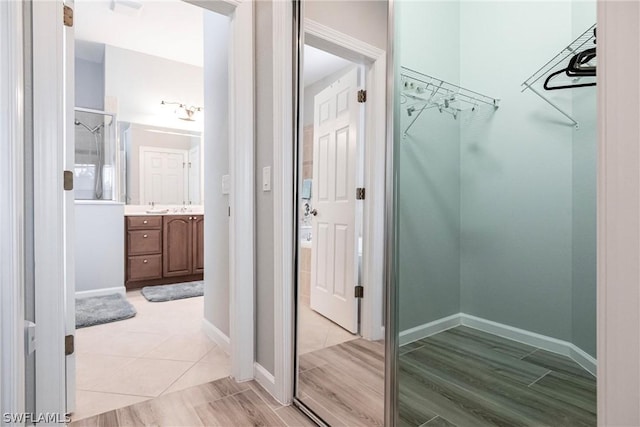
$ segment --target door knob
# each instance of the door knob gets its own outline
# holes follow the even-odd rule
[[[149,235],[145,234],[144,233],[143,238],[147,238],[148,236]]]
[[[318,212],[316,209],[312,209],[310,212],[311,215],[316,216],[317,216]]]

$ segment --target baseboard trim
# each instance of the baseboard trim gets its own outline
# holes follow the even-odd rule
[[[274,375],[269,372],[268,370],[258,363],[254,361],[254,377],[255,381],[259,384],[271,395],[275,398],[276,394],[276,390],[275,379]]]
[[[402,346],[455,327],[460,325],[461,323],[460,313],[457,313],[416,327],[400,332],[399,337],[399,345]]]
[[[595,377],[597,377],[597,360],[583,350],[571,343],[571,353],[569,356],[577,363],[592,374]]]
[[[204,319],[202,324],[203,328],[203,332],[221,348],[226,354],[230,355],[230,338],[216,327],[212,323],[206,319]]]
[[[595,359],[579,348],[572,343],[522,329],[481,318],[460,312],[461,324],[476,329],[536,347],[540,348],[544,350],[570,357],[590,373],[595,376],[597,371],[597,363]]]
[[[597,375],[597,360],[572,343],[547,336],[463,313],[457,313],[401,332],[399,339],[400,346],[416,341],[457,326],[462,325],[506,338],[548,351],[569,357],[593,375]]]
[[[93,290],[83,291],[79,291],[75,293],[75,298],[78,299],[101,296],[116,294],[120,294],[124,296],[126,293],[126,289],[123,285],[118,287],[104,288]]]

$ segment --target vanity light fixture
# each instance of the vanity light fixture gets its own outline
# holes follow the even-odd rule
[[[188,106],[185,104],[178,102],[167,102],[169,101],[161,101],[161,105],[176,105],[178,106],[174,112],[177,114],[179,119],[187,121],[195,121],[196,119],[195,114],[202,111],[204,107]]]

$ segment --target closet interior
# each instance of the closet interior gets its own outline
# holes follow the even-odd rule
[[[395,188],[394,225],[396,242],[394,271],[398,300],[398,413],[400,425],[596,425],[596,51],[596,1],[459,1],[396,2],[394,13],[395,67],[394,126]]]

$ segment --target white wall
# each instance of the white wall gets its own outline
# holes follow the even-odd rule
[[[125,231],[124,226],[124,204],[109,202],[75,202],[75,259],[76,293],[90,292],[116,288],[123,292],[125,291],[124,282],[125,275],[124,266]]]
[[[205,276],[204,313],[205,319],[223,334],[229,337],[229,218],[228,214],[229,196],[222,194],[221,187],[222,176],[229,173],[228,84],[228,40],[229,18],[204,10],[204,68],[206,78],[204,82],[204,127],[203,148],[205,207]],[[226,28],[226,32],[219,30]]]
[[[262,167],[273,165],[273,84],[273,65],[271,27],[272,15],[271,1],[261,1],[256,3],[255,16],[258,35],[255,46],[256,52],[256,152],[255,166],[256,210],[256,286],[256,340],[255,347],[257,363],[273,374],[275,365],[274,342],[274,281],[273,192],[262,192]]]
[[[333,0],[309,0],[304,2],[304,11],[305,17],[375,46],[384,50],[387,44],[387,11],[388,5],[387,1],[374,0],[337,1]]]
[[[75,106],[89,109],[104,110],[105,81],[104,70],[104,62],[94,62],[75,57]]]
[[[203,106],[204,96],[203,69],[199,67],[107,45],[105,49],[105,95],[107,108],[117,104],[118,120],[143,124],[195,131],[202,131],[203,121],[188,122],[177,118],[173,113],[173,108],[162,107],[160,101],[180,102],[190,106]]]

